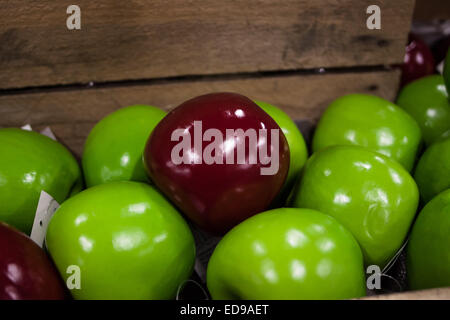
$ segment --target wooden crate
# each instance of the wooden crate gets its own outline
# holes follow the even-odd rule
[[[316,121],[326,106],[334,99],[344,94],[357,92],[374,94],[393,100],[398,87],[399,71],[390,67],[403,61],[404,49],[414,7],[414,0],[282,0],[247,0],[235,1],[213,0],[162,0],[98,1],[78,0],[82,15],[82,30],[66,30],[66,2],[47,0],[34,1],[18,0],[4,0],[0,8],[0,127],[17,127],[29,123],[37,130],[49,125],[58,138],[80,157],[86,137],[93,125],[106,114],[124,106],[141,103],[154,105],[169,110],[188,98],[213,91],[233,91],[280,106],[293,118]],[[375,4],[381,7],[382,30],[367,30],[366,25],[366,7]],[[438,289],[426,294],[422,292],[387,298],[450,298],[449,289]]]
[[[412,291],[397,293],[381,295],[376,295],[362,298],[361,300],[450,300],[450,287],[445,288],[440,288],[424,290]]]
[[[434,20],[450,20],[450,1],[436,0],[416,0],[415,11],[414,9],[413,19],[417,21],[426,22],[430,22]]]

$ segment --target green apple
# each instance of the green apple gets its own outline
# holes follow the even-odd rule
[[[387,157],[363,147],[355,146],[334,146],[322,150],[314,154],[307,162],[303,171],[302,177],[293,194],[293,206],[297,207],[314,209],[333,216],[353,234],[360,244],[365,260],[366,265],[378,265],[381,269],[394,256],[404,241],[417,209],[419,197],[418,188],[410,174],[397,162]]]
[[[426,149],[419,161],[416,168],[414,177],[418,185],[421,197],[424,202],[427,202],[439,193],[446,189],[450,188],[450,137],[447,137],[436,142]]]
[[[362,94],[350,94],[337,99],[326,109],[319,122],[314,135],[312,147],[314,152],[333,145],[360,145],[385,155],[401,163],[408,171],[412,170],[421,140],[421,131],[415,120],[406,112],[391,102],[375,96]]]
[[[90,188],[73,197],[62,204],[50,221],[46,238],[47,247],[61,275],[66,279],[71,275],[66,273],[68,266],[75,265],[80,268],[81,289],[70,292],[77,299],[174,299],[178,286],[190,276],[195,258],[195,246],[192,234],[187,224],[173,206],[154,188],[144,183],[124,181],[107,183]]]
[[[450,92],[450,50],[448,50],[447,53],[445,61],[444,70],[443,74],[447,90],[447,92]]]
[[[431,200],[423,209],[418,216],[412,230],[407,249],[407,270],[408,280],[410,288],[414,290],[437,287],[445,287],[450,286],[450,189],[448,189]]]
[[[48,137],[38,133],[14,128],[5,128],[0,130],[0,220],[15,227],[25,233],[30,234],[41,191],[45,191],[60,203],[72,195],[80,191],[83,186],[81,171],[77,162],[73,156],[64,146]]]
[[[88,187],[112,181],[137,181],[144,182],[148,181],[146,172],[144,168],[142,157],[146,142],[153,129],[166,114],[166,112],[158,108],[145,105],[135,105],[120,109],[110,114],[97,123],[90,133],[85,144],[82,160],[82,164],[86,183]]]
[[[306,162],[308,155],[308,150],[304,138],[293,120],[282,110],[268,103],[255,101],[256,104],[272,117],[282,130],[287,140],[290,151],[290,161],[288,175],[281,191],[280,192],[280,199],[285,200],[295,183],[300,174],[300,172]]]
[[[443,77],[439,75],[432,75],[415,81],[409,84],[402,89],[399,95],[396,103],[410,114],[418,123],[422,131],[423,139],[428,146],[435,141],[445,132],[450,129],[450,104],[445,86]]]
[[[281,208],[260,213],[246,220],[227,233],[215,249],[210,259],[207,270],[207,285],[213,299],[344,299],[365,296],[365,279],[362,254],[358,244],[349,231],[331,217],[314,210],[305,209]]]

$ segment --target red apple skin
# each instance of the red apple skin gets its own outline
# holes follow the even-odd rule
[[[186,215],[201,228],[214,234],[223,234],[245,219],[268,208],[281,189],[286,178],[289,167],[290,156],[287,141],[280,128],[274,120],[251,100],[241,95],[232,93],[214,93],[194,98],[183,103],[167,115],[157,126],[149,138],[144,153],[144,161],[151,179],[166,196]],[[225,164],[227,150],[223,154],[223,164],[180,164],[175,166],[171,159],[171,150],[179,141],[171,141],[171,135],[174,129],[181,128],[188,130],[191,136],[193,146],[194,128],[194,121],[202,121],[203,133],[210,128],[220,129],[225,141],[227,129],[252,129],[258,130],[264,128],[268,130],[267,142],[262,142],[258,134],[258,148],[265,148],[267,143],[271,146],[270,129],[279,129],[279,170],[273,175],[261,175],[260,168],[268,165],[261,165],[258,157],[257,164],[248,165],[248,145],[246,149],[245,164]],[[203,149],[211,142],[203,142]],[[236,145],[231,150],[236,154]],[[192,146],[191,152],[195,152]]]
[[[425,42],[418,36],[412,33],[409,36],[404,59],[404,62],[402,66],[401,87],[417,79],[433,74],[435,69],[435,64],[432,52]]]
[[[61,300],[68,297],[64,284],[53,264],[42,249],[33,242],[29,237],[15,229],[3,223],[0,223],[0,300]]]

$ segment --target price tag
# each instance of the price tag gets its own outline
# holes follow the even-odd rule
[[[58,209],[59,205],[57,201],[52,198],[49,194],[44,191],[41,191],[40,197],[37,208],[33,225],[30,237],[33,241],[41,247],[43,247],[44,242],[47,229],[49,222],[55,211]]]

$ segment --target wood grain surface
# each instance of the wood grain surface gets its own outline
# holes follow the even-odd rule
[[[75,2],[81,7],[81,30],[68,30],[66,25],[68,1],[47,0],[34,1],[24,0],[3,0],[0,7],[0,88],[16,88],[74,83],[101,82],[135,79],[163,78],[186,75],[225,74],[274,70],[292,70],[325,67],[338,67],[394,64],[403,61],[404,49],[413,11],[414,0],[285,0],[281,1],[267,0],[224,1],[220,0],[163,0],[97,1],[79,0]],[[377,4],[381,9],[381,30],[368,30],[366,26],[367,6]]]
[[[414,13],[414,19],[419,21],[428,22],[437,19],[441,19],[446,20],[450,19],[450,1],[446,0],[416,0],[416,3]]]
[[[410,291],[392,294],[376,295],[368,297],[362,298],[362,300],[450,300],[450,287],[445,288],[440,288],[424,290],[414,291]]]
[[[77,156],[81,155],[85,138],[95,123],[107,114],[119,108],[134,104],[150,104],[169,110],[184,101],[198,95],[218,91],[238,92],[251,98],[271,103],[282,108],[294,119],[309,119],[314,122],[332,100],[344,94],[356,92],[375,94],[393,100],[399,79],[399,71],[380,71],[376,72],[344,73],[312,75],[300,75],[294,74],[260,78],[224,79],[197,81],[175,81],[148,84],[142,83],[131,86],[125,86],[85,89],[61,90],[22,94],[12,94],[0,96],[0,127],[20,126],[29,123],[36,129],[41,129],[46,126],[50,126],[60,140],[73,150]]]

